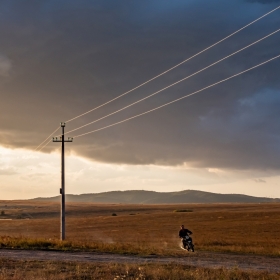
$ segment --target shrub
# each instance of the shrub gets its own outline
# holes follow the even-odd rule
[[[176,210],[172,211],[174,212],[193,212],[193,210],[189,209],[178,209]]]
[[[117,214],[116,213],[112,213],[112,216],[117,216]]]
[[[3,216],[5,215],[5,211],[3,210],[2,210],[0,215]]]

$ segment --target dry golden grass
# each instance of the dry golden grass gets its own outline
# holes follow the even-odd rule
[[[79,248],[110,252],[121,252],[146,254],[177,255],[183,254],[178,248],[180,241],[178,237],[179,226],[183,224],[193,232],[193,239],[197,250],[244,253],[280,256],[280,204],[226,204],[142,205],[125,205],[117,204],[113,205],[82,203],[78,204],[72,203],[67,203],[66,234],[68,243],[59,243],[59,203],[28,202],[18,201],[0,201],[0,210],[5,211],[5,215],[0,218],[9,218],[13,220],[0,220],[0,236],[5,237],[0,240],[3,246],[14,247],[17,241],[26,247],[36,247],[34,243],[40,244],[46,247],[65,248]],[[192,210],[187,212],[179,212],[185,209]],[[21,240],[7,237],[21,237]],[[114,212],[118,216],[111,216]]]
[[[280,274],[270,274],[265,272],[241,271],[237,269],[233,269],[229,270],[221,269],[195,268],[184,265],[172,264],[165,265],[155,264],[138,265],[136,264],[92,264],[64,262],[51,262],[29,261],[18,261],[14,260],[0,259],[0,280],[6,280],[11,279],[15,280],[30,279],[42,280],[46,279],[51,280],[74,279],[96,279],[105,280],[109,279],[119,280],[123,279],[144,280],[170,280],[168,279],[178,280],[182,279],[187,280],[207,280],[212,279],[235,280],[245,279],[248,280],[274,280],[279,279]]]

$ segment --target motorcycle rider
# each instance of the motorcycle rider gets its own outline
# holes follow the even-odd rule
[[[184,225],[181,225],[181,228],[179,232],[179,237],[181,238],[183,247],[185,249],[186,247],[183,242],[183,239],[184,237],[190,235],[188,234],[192,234],[192,232],[184,227]],[[189,237],[191,241],[192,243],[192,238],[190,237]]]

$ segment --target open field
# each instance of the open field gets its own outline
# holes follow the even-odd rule
[[[50,280],[71,279],[105,279],[115,280],[128,279],[149,280],[167,280],[171,279],[176,280],[182,279],[203,280],[214,279],[233,280],[241,279],[252,280],[274,280],[279,279],[280,275],[278,274],[270,274],[266,272],[241,271],[237,269],[218,269],[198,268],[177,264],[168,264],[164,265],[158,264],[116,264],[112,263],[108,264],[99,264],[79,263],[56,261],[57,262],[50,261],[46,262],[36,261],[22,261],[16,260],[0,259],[0,280],[6,280],[11,279],[15,280],[28,279],[34,279],[41,280],[46,279]]]
[[[19,201],[0,201],[1,218],[0,223],[0,234],[2,247],[16,247],[22,239],[26,240],[18,247],[27,246],[27,240],[37,239],[49,241],[44,245],[41,241],[31,246],[40,248],[40,242],[43,247],[80,248],[91,250],[122,253],[124,252],[136,254],[181,255],[185,252],[180,250],[178,234],[179,226],[183,224],[192,231],[196,250],[203,251],[233,252],[238,253],[280,256],[280,204],[206,204],[170,205],[127,205],[119,204],[113,205],[82,203],[67,203],[66,236],[68,242],[63,244],[58,242],[59,234],[59,203],[50,203]]]

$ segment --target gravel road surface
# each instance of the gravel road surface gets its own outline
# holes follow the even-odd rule
[[[253,270],[273,272],[280,272],[280,258],[273,257],[231,254],[220,253],[200,252],[191,253],[187,252],[185,257],[159,257],[155,256],[145,257],[126,255],[109,254],[105,253],[77,252],[72,252],[25,250],[16,250],[0,249],[0,258],[4,258],[22,260],[60,261],[103,263],[160,263],[164,264],[171,263],[175,263],[189,265],[199,267],[217,268],[221,267],[226,268],[238,268],[242,270]]]

